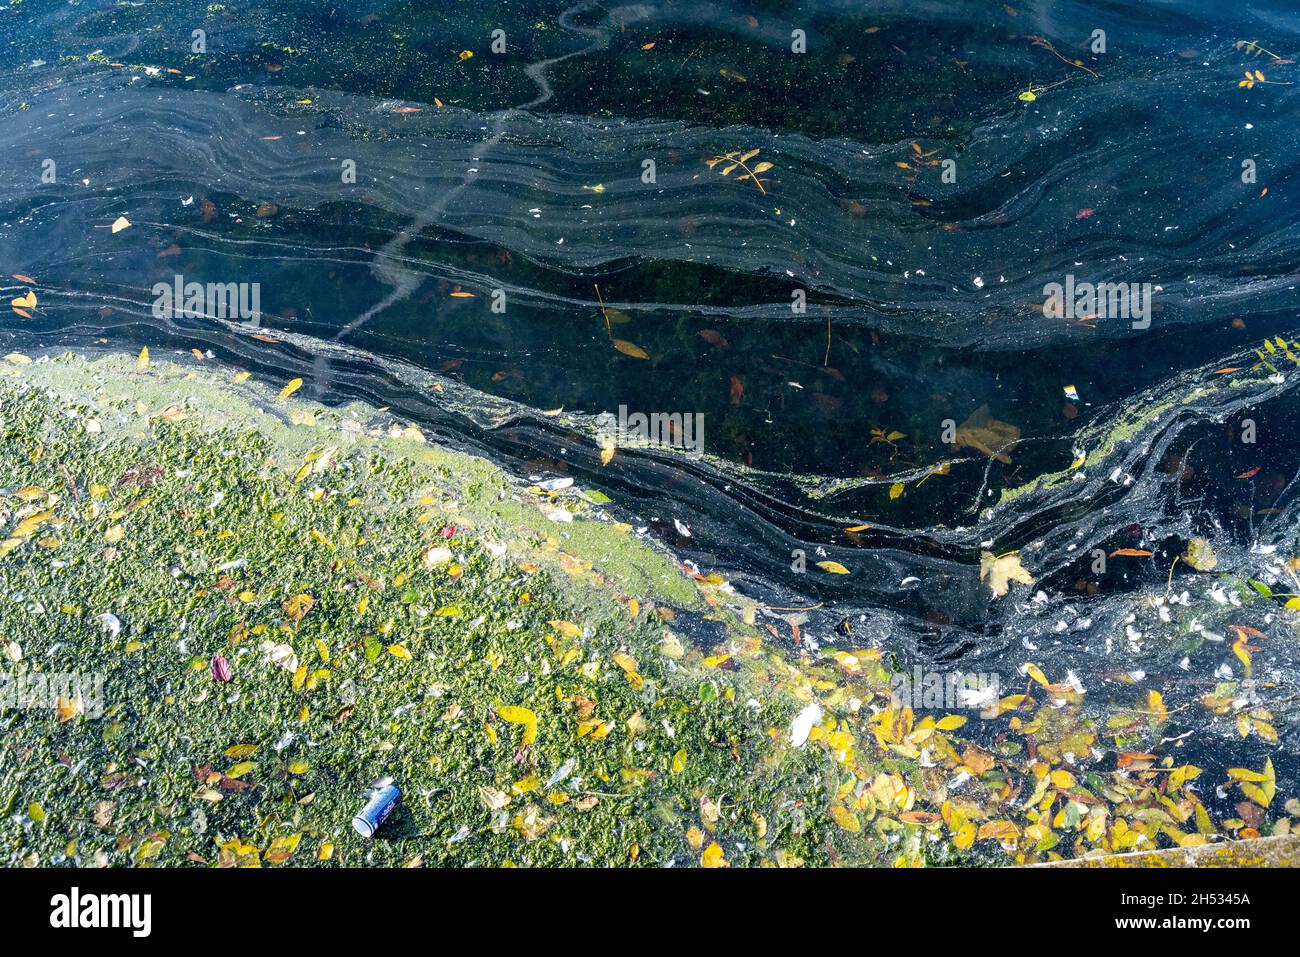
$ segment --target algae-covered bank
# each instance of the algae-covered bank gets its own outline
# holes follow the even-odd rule
[[[262,388],[232,369],[119,356],[39,359],[5,358],[0,386],[0,620],[10,705],[0,715],[0,858],[13,864],[525,864],[755,864],[776,858],[828,860],[824,816],[798,811],[825,807],[820,759],[783,744],[797,701],[754,667],[758,646],[740,619],[720,609],[717,581],[698,581],[562,480],[527,487],[478,459],[433,447],[413,425],[361,405],[328,409]],[[373,781],[384,776],[399,784],[404,800],[373,841],[362,840],[349,825]],[[698,645],[676,627],[688,619],[693,633],[715,636]]]
[[[431,444],[417,426],[365,405],[327,407],[301,400],[300,382],[265,384],[210,360],[153,358],[7,355],[0,364],[0,629],[6,670],[0,744],[0,854],[8,865],[761,865],[1037,863],[1167,847],[1250,847],[1230,838],[1287,835],[1300,806],[1276,792],[1272,760],[1226,772],[1216,804],[1209,773],[1181,758],[1160,697],[1109,715],[1088,710],[1078,688],[1027,663],[1024,688],[989,702],[982,722],[899,699],[891,655],[876,647],[795,652],[720,575],[680,564],[611,511],[606,498],[559,476],[512,478],[485,461]],[[368,841],[350,826],[374,781],[387,777],[403,791],[397,810]],[[1218,690],[1206,712],[1266,720],[1250,693]]]

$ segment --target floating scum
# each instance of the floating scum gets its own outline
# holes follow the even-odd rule
[[[1221,360],[1223,329],[1288,326],[1294,301],[1286,194],[1211,175],[1248,140],[1253,155],[1286,156],[1291,124],[1250,120],[1287,107],[1288,62],[1254,41],[1184,54],[1184,14],[1126,38],[1131,54],[1085,70],[1024,30],[1035,17],[947,3],[954,36],[998,34],[974,63],[920,65],[925,35],[909,20],[862,36],[892,61],[872,110],[783,109],[780,122],[733,107],[789,70],[788,38],[773,18],[710,16],[734,36],[759,37],[752,60],[682,50],[661,26],[698,17],[683,4],[625,32],[598,7],[537,34],[558,95],[525,111],[544,73],[485,76],[491,57],[448,44],[433,75],[450,88],[411,102],[343,73],[372,63],[391,73],[379,26],[345,58],[298,50],[289,6],[198,71],[115,60],[92,48],[162,9],[16,11],[61,27],[0,70],[14,107],[0,118],[0,148],[34,158],[52,141],[77,159],[77,182],[0,178],[14,258],[6,326],[64,343],[158,326],[130,291],[181,262],[265,281],[301,312],[286,330],[241,337],[215,324],[163,323],[164,334],[241,356],[251,369],[291,365],[289,344],[317,360],[311,370],[232,374],[209,357],[32,361],[18,344],[0,366],[0,580],[8,667],[105,671],[108,715],[95,721],[77,695],[3,712],[0,853],[14,863],[368,864],[393,863],[827,864],[1024,863],[1289,833],[1295,814],[1295,508],[1287,494],[1294,442],[1253,454],[1223,440],[1247,415],[1269,435],[1294,435],[1295,342],[1287,334]],[[459,348],[453,314],[481,316],[499,284],[509,285],[510,315],[487,340],[507,384],[577,355],[565,328],[588,330],[624,385],[657,377],[675,397],[713,364],[795,331],[811,342],[802,372],[774,374],[776,407],[803,397],[823,428],[846,396],[887,407],[858,377],[954,394],[952,447],[926,458],[927,416],[846,424],[889,465],[883,476],[818,464],[758,466],[601,444],[590,417],[496,402],[394,359],[432,355],[427,302]],[[428,443],[421,429],[371,407],[323,408],[348,391],[477,408],[447,434],[528,447],[530,485]],[[1046,316],[1041,291],[1079,266],[1080,280],[1164,280],[1153,337],[1131,337],[1131,324]],[[895,704],[890,681],[929,651],[1001,677],[993,718]],[[573,105],[595,62],[661,64],[635,95],[673,94],[644,117]],[[697,562],[723,561],[720,543],[739,542],[735,587],[713,568],[676,562],[626,523],[671,488],[682,513],[663,523]],[[819,546],[805,580],[834,606],[745,599],[763,573],[784,572],[791,544]],[[916,132],[918,78],[948,71],[973,100]],[[374,780],[392,777],[405,797],[372,844],[348,826]],[[714,378],[719,412],[763,416],[761,376],[737,364]],[[1074,425],[1047,427],[1065,381],[1007,373],[1032,349],[1047,367],[1080,360],[1096,373],[1064,388]],[[1209,178],[1192,203],[1163,164],[1171,149]],[[706,360],[688,363],[672,334],[677,316],[708,323],[680,334]],[[700,301],[705,287],[753,292],[753,301]],[[811,293],[807,320],[789,312],[789,286]],[[811,431],[769,414],[807,452]],[[355,160],[356,186],[340,192],[341,159]],[[955,183],[938,178],[947,153],[960,156]],[[863,130],[892,107],[906,123]],[[656,183],[641,181],[643,157],[658,159]],[[619,501],[582,486],[599,474]],[[142,32],[152,58],[168,31]]]
[[[9,354],[0,383],[3,650],[8,663],[63,670],[92,667],[106,673],[104,717],[92,721],[76,704],[4,710],[1,851],[8,864],[262,865],[467,864],[761,865],[1019,863],[1288,833],[1300,804],[1278,789],[1275,719],[1260,680],[1224,680],[1172,705],[1154,688],[1097,707],[1078,678],[1025,659],[986,722],[961,713],[920,713],[892,702],[892,661],[880,648],[854,647],[790,657],[753,624],[756,609],[719,575],[684,571],[566,481],[521,485],[484,462],[432,447],[413,426],[361,404],[331,409],[300,399],[296,382],[264,388],[242,373],[142,356],[31,358]],[[1214,769],[1183,759],[1174,727],[1192,709],[1200,722],[1227,721],[1253,743],[1249,761]],[[405,799],[373,842],[356,836],[349,823],[377,776],[399,782]],[[1244,624],[1245,610],[1233,605],[1226,631],[1256,675],[1269,670],[1280,633]],[[990,601],[1014,601],[1033,577],[1012,555],[988,556]]]

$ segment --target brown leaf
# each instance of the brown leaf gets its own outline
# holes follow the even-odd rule
[[[955,441],[958,446],[972,448],[1008,465],[1012,460],[1006,452],[1017,443],[1020,437],[1020,429],[1016,426],[992,418],[987,405],[983,405],[972,414],[956,430]]]
[[[962,763],[977,775],[983,774],[994,766],[994,759],[992,754],[970,745],[962,756]]]
[[[1235,808],[1242,820],[1251,827],[1257,828],[1263,823],[1265,816],[1264,809],[1249,801],[1243,801],[1236,804]]]

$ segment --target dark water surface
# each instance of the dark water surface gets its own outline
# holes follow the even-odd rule
[[[438,438],[488,454],[522,474],[571,474],[699,565],[780,608],[818,607],[794,618],[807,642],[889,646],[903,662],[937,660],[1004,674],[1030,658],[1075,672],[1092,691],[1120,673],[1197,693],[1240,671],[1215,613],[1262,629],[1285,620],[1284,597],[1238,612],[1231,583],[1170,565],[1194,535],[1211,540],[1224,571],[1285,596],[1300,589],[1286,561],[1296,555],[1297,367],[1280,351],[1263,367],[1253,351],[1300,328],[1300,20],[1291,2],[1001,2],[251,3],[0,1],[0,272],[36,277],[41,303],[28,319],[6,308],[0,336],[10,346],[206,349],[279,382],[299,374],[320,401],[362,396],[416,416]],[[186,280],[260,283],[263,329],[201,318],[155,319],[153,284]],[[598,416],[629,411],[704,414],[704,456],[626,447],[601,466]],[[1044,284],[1084,280],[1152,284],[1151,322],[1045,315]],[[1283,750],[1294,754],[1295,632],[1288,623],[1269,657]],[[980,553],[1018,550],[1038,582],[993,602],[979,578]],[[984,416],[1017,428],[1019,441],[999,459],[949,433]],[[720,153],[755,150],[772,165],[755,185],[706,162]],[[1092,568],[1094,549],[1153,552]],[[1186,591],[1192,604],[1170,610],[1158,599]],[[819,572],[821,560],[840,562],[850,575]],[[7,300],[29,287],[0,277]],[[806,53],[791,51],[793,30],[805,31]]]

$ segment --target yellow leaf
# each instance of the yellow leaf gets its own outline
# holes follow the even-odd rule
[[[835,561],[828,560],[815,563],[818,567],[831,574],[844,575],[850,574],[850,571],[843,565]]]
[[[971,847],[976,837],[977,831],[976,826],[973,822],[967,821],[959,827],[953,837],[953,844],[960,850],[966,850]]]
[[[525,725],[538,722],[537,716],[532,710],[519,706],[503,706],[497,709],[497,713],[504,721],[514,724]]]
[[[896,482],[889,488],[889,499],[894,500],[902,496],[905,490],[905,484],[901,482]]]
[[[147,346],[144,346],[140,351],[137,361],[137,369],[145,369],[149,364],[149,351]]]
[[[82,701],[80,697],[73,699],[58,696],[56,699],[56,714],[57,720],[61,723],[67,723],[83,712]]]
[[[1148,707],[1157,721],[1163,721],[1167,719],[1168,713],[1161,694],[1153,689],[1148,692]]]
[[[631,357],[641,359],[650,359],[650,355],[638,346],[626,340],[620,339],[613,339],[612,342],[615,348],[620,352]]]
[[[1234,653],[1243,664],[1247,679],[1253,675],[1252,655],[1246,646],[1243,638],[1240,638],[1232,644],[1232,649]]]
[[[400,659],[407,660],[411,660],[412,656],[408,649],[403,645],[399,644],[391,644],[387,649],[390,654]]]
[[[537,715],[529,709],[518,706],[503,706],[497,709],[497,713],[505,722],[524,726],[523,744],[530,744],[536,740],[538,723]]]
[[[527,776],[515,782],[511,787],[512,792],[518,795],[522,795],[537,789],[541,786],[540,780],[535,773]]]
[[[1243,793],[1254,802],[1262,807],[1269,807],[1275,794],[1275,773],[1271,759],[1266,759],[1266,764],[1262,773],[1255,772],[1242,768],[1229,769],[1228,773],[1230,777],[1237,781]]]
[[[720,868],[729,867],[723,850],[716,842],[710,844],[704,851],[701,860],[702,867],[707,868]]]
[[[1060,769],[1051,772],[1050,777],[1051,783],[1058,788],[1065,789],[1069,789],[1075,786],[1077,781],[1074,775],[1067,771]]]
[[[124,217],[120,217],[111,225],[111,232],[115,234],[125,229],[129,228],[132,224]]]
[[[315,598],[307,593],[301,593],[286,600],[282,606],[283,610],[288,617],[295,621],[299,621],[311,610],[315,603]]]
[[[577,737],[593,740],[601,740],[608,736],[614,727],[614,723],[595,718],[579,721]]]
[[[858,833],[861,829],[861,824],[859,820],[855,815],[842,805],[836,804],[831,807],[830,812],[832,818],[841,828],[850,833]]]
[[[686,748],[681,748],[674,756],[672,760],[672,774],[679,774],[683,772],[685,768],[687,756]]]
[[[234,765],[226,772],[226,776],[233,779],[240,778],[256,768],[256,762],[240,762]]]
[[[289,397],[303,385],[303,380],[300,378],[294,378],[288,382],[279,394],[279,398],[284,399]]]
[[[296,850],[301,839],[302,835],[298,834],[276,838],[267,848],[265,854],[265,859],[270,862],[278,862],[288,859]]]

